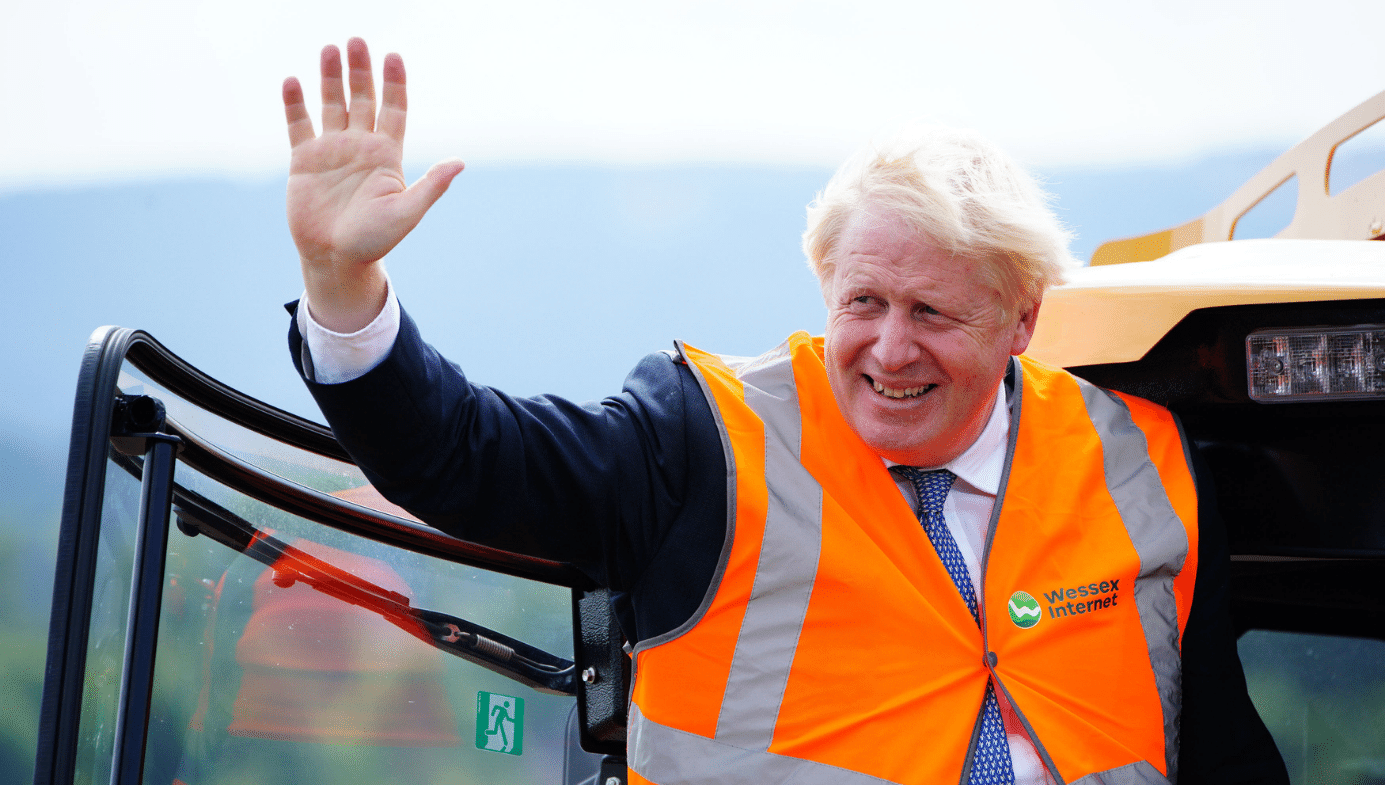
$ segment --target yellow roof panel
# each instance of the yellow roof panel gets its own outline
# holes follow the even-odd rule
[[[1046,293],[1036,331],[1027,354],[1044,362],[1064,366],[1135,361],[1141,357],[1188,313],[1198,308],[1242,304],[1374,298],[1385,298],[1385,242],[1338,240],[1302,240],[1272,239],[1206,243],[1190,246],[1153,261],[1084,268],[1068,272],[1069,282]]]

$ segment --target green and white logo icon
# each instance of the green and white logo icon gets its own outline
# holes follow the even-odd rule
[[[477,691],[476,732],[475,743],[477,748],[513,755],[521,755],[523,747],[524,702],[520,697]]]
[[[1032,628],[1038,624],[1042,617],[1042,612],[1036,599],[1025,591],[1016,591],[1010,597],[1008,603],[1009,616],[1014,624],[1022,629]]]

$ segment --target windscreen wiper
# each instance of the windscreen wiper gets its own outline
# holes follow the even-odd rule
[[[375,613],[407,633],[432,646],[548,694],[575,695],[575,663],[478,624],[442,612],[412,607],[409,597],[383,587],[279,539],[215,503],[178,485],[174,490],[174,510],[179,530],[190,536],[202,534],[273,569],[275,585],[286,588],[297,581],[327,595]]]
[[[412,607],[409,597],[383,587],[283,541],[200,494],[175,483],[173,491],[173,510],[179,530],[189,536],[206,535],[212,540],[272,568],[277,586],[286,587],[298,581],[324,594],[373,612],[420,641],[546,694],[576,695],[575,663],[475,623],[442,612]],[[143,463],[140,457],[113,452],[112,457],[135,477],[141,476]]]

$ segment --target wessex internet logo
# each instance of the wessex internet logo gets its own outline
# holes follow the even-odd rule
[[[1027,629],[1037,625],[1042,618],[1042,612],[1038,603],[1033,596],[1023,591],[1016,591],[1010,598],[1008,602],[1008,609],[1011,620],[1014,624],[1022,629]]]
[[[1061,587],[1042,593],[1048,617],[1057,619],[1090,613],[1114,607],[1118,604],[1120,578],[1070,587]],[[1008,608],[1011,621],[1020,629],[1028,629],[1037,625],[1044,615],[1044,610],[1033,596],[1024,591],[1015,591],[1009,599]]]

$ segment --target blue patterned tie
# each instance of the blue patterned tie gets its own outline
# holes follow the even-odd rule
[[[976,595],[963,557],[943,518],[943,506],[955,476],[948,470],[923,471],[916,468],[900,466],[895,469],[913,484],[918,501],[917,515],[924,529],[975,620],[979,624]],[[988,683],[982,710],[981,727],[968,785],[1012,785],[1015,780],[1007,739],[993,684]]]

